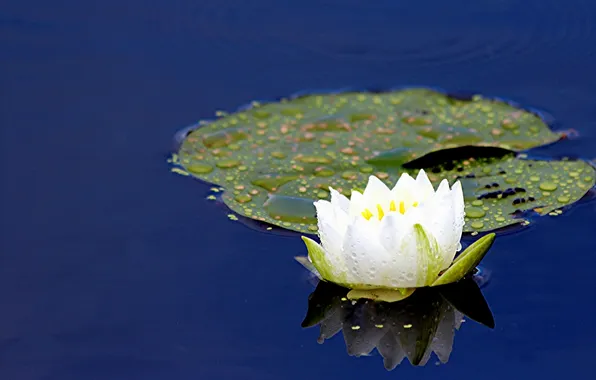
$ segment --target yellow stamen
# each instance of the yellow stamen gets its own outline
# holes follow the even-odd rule
[[[383,220],[382,219],[384,215],[384,214],[383,210],[380,204],[377,204],[378,218],[379,220]]]
[[[413,207],[417,207],[418,206],[418,202],[414,202],[413,205]]]
[[[405,212],[405,206],[404,201],[401,201],[399,207],[399,212],[402,214],[406,213]]]
[[[363,217],[367,220],[371,220],[370,219],[373,215],[371,211],[368,209],[366,209],[361,213]]]
[[[395,212],[396,210],[396,206],[395,201],[392,200],[390,203],[390,211],[391,211]]]

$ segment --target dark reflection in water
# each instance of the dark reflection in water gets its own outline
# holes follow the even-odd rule
[[[323,343],[342,331],[349,356],[369,356],[375,348],[381,355],[386,369],[391,371],[406,358],[415,366],[426,366],[433,351],[441,363],[447,363],[451,354],[455,332],[459,330],[465,316],[492,329],[495,325],[492,313],[472,275],[458,282],[435,288],[423,288],[416,291],[411,297],[399,302],[390,303],[365,300],[351,301],[346,298],[347,289],[321,280],[309,297],[307,313],[302,323],[302,327],[310,327],[320,325],[319,343]]]

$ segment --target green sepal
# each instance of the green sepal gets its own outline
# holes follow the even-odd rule
[[[304,242],[308,251],[308,256],[314,267],[319,273],[321,278],[325,280],[333,282],[334,278],[331,265],[326,257],[325,252],[321,246],[313,240],[305,236],[301,236]]]
[[[456,258],[452,264],[431,286],[440,286],[458,281],[477,266],[484,257],[492,245],[495,239],[495,233],[490,233],[477,240]]]
[[[439,248],[436,239],[431,235],[427,234],[422,225],[416,223],[413,227],[416,239],[418,253],[419,257],[418,266],[418,272],[425,271],[423,276],[418,275],[417,287],[422,287],[427,286],[432,283],[433,280],[436,279],[441,269],[441,258],[439,254]]]

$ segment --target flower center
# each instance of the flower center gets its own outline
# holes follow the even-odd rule
[[[399,210],[396,205],[395,201],[391,201],[389,207],[389,212],[394,212],[399,211],[402,215],[405,214],[406,209],[406,205],[404,201],[399,201]],[[379,221],[384,217],[385,213],[380,203],[376,205],[377,216]],[[374,215],[367,207],[361,214],[367,221],[371,219]],[[418,202],[413,202],[410,207],[418,207]]]

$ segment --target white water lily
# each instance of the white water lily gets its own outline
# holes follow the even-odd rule
[[[461,249],[460,243],[464,222],[464,200],[461,185],[458,180],[450,189],[447,179],[442,181],[436,191],[424,171],[420,171],[415,179],[404,172],[392,190],[375,176],[371,176],[363,193],[352,191],[351,200],[330,187],[331,201],[321,200],[314,203],[317,213],[320,245],[310,239],[303,237],[308,249],[310,260],[322,279],[353,289],[402,289],[429,286],[437,279],[440,273],[451,265],[457,251]]]

